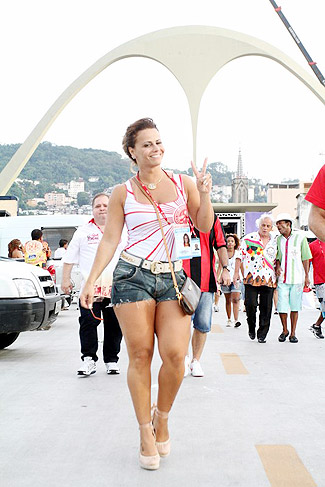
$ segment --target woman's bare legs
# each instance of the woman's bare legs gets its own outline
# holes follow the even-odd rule
[[[238,322],[239,313],[240,299],[240,292],[236,293],[231,293],[231,300],[233,307],[234,322]]]
[[[151,422],[151,364],[154,347],[154,327],[156,308],[156,302],[152,300],[133,303],[127,303],[120,305],[114,307],[127,347],[129,359],[129,364],[127,377],[134,408],[139,425],[145,424]],[[140,433],[141,439],[142,453],[149,456],[157,454],[156,444],[150,428],[141,428]]]
[[[231,293],[226,293],[224,294],[225,298],[225,302],[226,312],[228,320],[232,319],[231,318]]]
[[[219,309],[220,292],[221,291],[216,291],[214,294],[214,311],[218,311]]]
[[[184,314],[176,300],[162,302],[157,305],[155,330],[157,335],[159,352],[162,360],[162,365],[159,372],[158,381],[159,386],[157,404],[158,410],[162,412],[169,413],[184,376],[184,359],[187,352],[190,338],[190,316]],[[155,425],[156,431],[156,438],[159,443],[168,440],[169,435],[168,431],[167,418],[158,417]]]

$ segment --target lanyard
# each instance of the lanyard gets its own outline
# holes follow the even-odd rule
[[[88,223],[92,223],[99,229],[102,234],[103,234],[103,230],[98,226],[93,217]]]
[[[171,225],[170,224],[165,214],[160,206],[155,200],[147,187],[141,182],[139,175],[139,171],[136,176],[137,179],[142,188],[155,204],[163,218],[166,220],[167,224]],[[167,172],[163,169],[162,168],[163,171],[170,180],[174,183],[176,187],[180,192],[182,196],[184,202],[187,208],[187,205],[184,194],[181,188],[180,188],[175,180],[172,176],[169,176]],[[196,235],[193,224],[190,218],[188,217],[187,216],[190,228],[192,234]]]
[[[142,182],[139,177],[139,171],[136,176],[137,179],[142,188],[146,193],[151,200],[153,201],[157,208],[160,213],[167,223],[168,224],[170,225],[170,223],[167,218],[165,214],[160,206],[155,200],[149,190]]]

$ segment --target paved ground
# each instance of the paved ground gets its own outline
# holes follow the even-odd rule
[[[11,347],[0,352],[0,487],[71,487],[152,486],[289,487],[325,486],[324,454],[325,450],[324,404],[325,392],[323,373],[325,340],[317,340],[307,328],[318,316],[318,310],[303,310],[298,325],[299,344],[279,343],[277,337],[281,330],[278,316],[274,316],[266,345],[249,340],[243,312],[241,316],[243,325],[237,329],[225,327],[225,312],[214,313],[214,332],[209,335],[202,362],[205,378],[185,377],[171,416],[172,455],[161,462],[161,469],[153,473],[138,468],[138,432],[126,383],[127,356],[124,343],[120,362],[121,376],[108,376],[101,362],[95,375],[85,379],[76,377],[79,360],[77,313],[75,306],[68,311],[62,312],[51,330],[23,333]],[[153,367],[153,392],[155,396],[159,357],[156,352]]]

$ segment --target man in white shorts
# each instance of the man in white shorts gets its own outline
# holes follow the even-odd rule
[[[277,239],[276,274],[278,278],[278,310],[282,325],[283,330],[278,338],[279,342],[284,342],[288,336],[291,343],[297,343],[298,340],[295,334],[298,317],[298,312],[301,310],[303,287],[309,287],[310,283],[308,274],[309,270],[309,261],[312,257],[307,240],[302,231],[292,230],[293,220],[289,213],[280,213],[276,219],[276,224],[280,234]],[[287,326],[287,317],[290,310],[290,315],[291,329],[290,336]]]

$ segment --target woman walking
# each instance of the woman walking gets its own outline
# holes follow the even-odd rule
[[[152,119],[146,118],[137,121],[128,127],[123,140],[123,149],[137,168],[137,175],[113,190],[109,203],[107,222],[92,269],[80,299],[83,307],[92,307],[94,282],[111,259],[119,242],[124,223],[128,231],[128,242],[114,271],[112,290],[112,303],[126,342],[129,359],[128,384],[140,430],[140,467],[151,470],[159,468],[160,458],[169,455],[171,445],[168,428],[168,415],[184,376],[184,361],[190,336],[190,317],[184,314],[177,300],[160,227],[155,210],[148,198],[156,205],[169,249],[177,281],[180,289],[186,277],[180,260],[176,260],[175,229],[183,226],[186,230],[189,225],[189,216],[200,231],[209,232],[213,222],[213,211],[210,200],[211,177],[206,171],[207,159],[200,173],[192,163],[197,186],[188,176],[167,174],[161,167],[164,149],[158,130]],[[156,334],[158,342],[158,348],[162,363],[159,373],[157,405],[151,418],[151,365]]]
[[[240,243],[238,236],[235,234],[228,234],[226,237],[226,243],[228,255],[231,283],[229,286],[221,285],[221,289],[225,296],[225,302],[227,318],[227,326],[231,326],[232,322],[231,317],[233,312],[234,322],[234,326],[237,327],[242,326],[238,319],[239,315],[240,298],[241,294],[239,281],[235,282],[233,280],[235,269],[236,263],[236,259],[238,259],[237,266],[239,270],[240,263],[240,254],[238,250]]]

